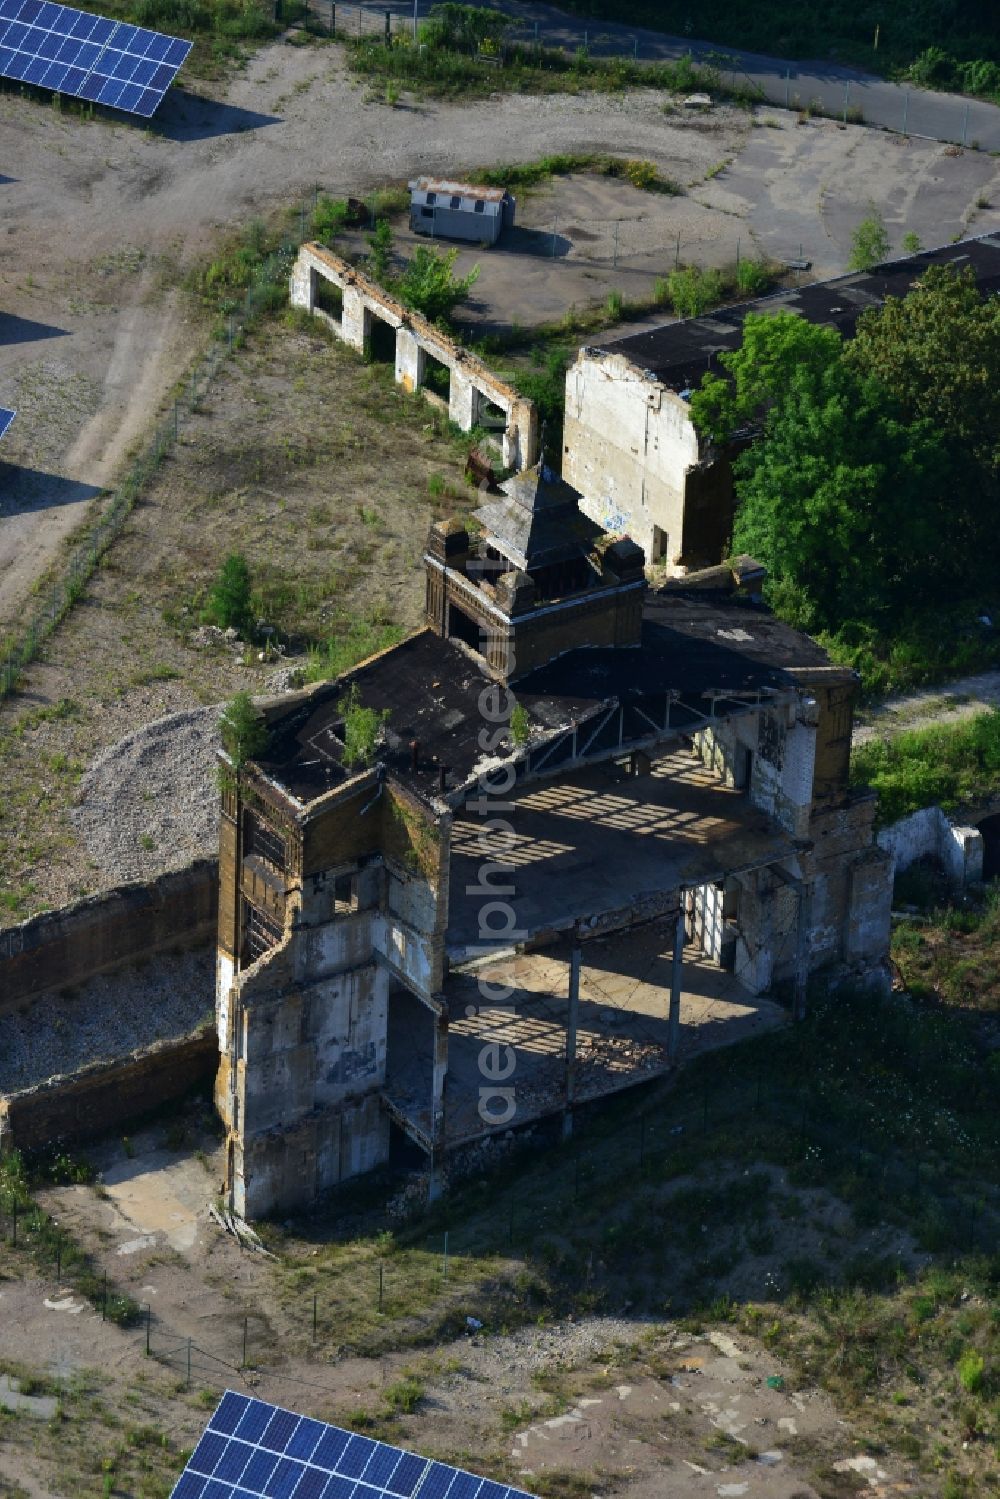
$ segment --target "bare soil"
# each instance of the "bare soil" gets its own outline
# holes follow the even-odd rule
[[[622,1312],[502,1329],[483,1307],[491,1292],[475,1262],[452,1261],[452,1295],[441,1278],[440,1255],[430,1255],[425,1296],[449,1299],[459,1314],[485,1318],[483,1329],[434,1340],[429,1348],[392,1346],[393,1329],[407,1326],[387,1298],[387,1349],[376,1357],[342,1352],[338,1346],[354,1324],[331,1325],[325,1281],[308,1269],[319,1250],[308,1234],[280,1236],[279,1261],[242,1251],[207,1214],[221,1165],[212,1139],[203,1136],[198,1153],[158,1127],[95,1151],[100,1184],[46,1189],[40,1202],[92,1254],[98,1272],[149,1307],[152,1360],[145,1358],[146,1326],[122,1331],[53,1279],[25,1274],[17,1252],[3,1247],[4,1368],[41,1377],[43,1388],[61,1396],[61,1420],[45,1425],[27,1409],[5,1417],[0,1487],[54,1499],[93,1491],[102,1471],[114,1473],[114,1495],[166,1494],[218,1393],[227,1387],[251,1388],[263,1398],[392,1439],[448,1461],[511,1480],[555,1499],[620,1493],[630,1499],[685,1499],[706,1494],[731,1499],[829,1499],[861,1489],[880,1495],[918,1493],[895,1458],[871,1457],[861,1435],[822,1393],[772,1354],[761,1335],[724,1323],[680,1323]],[[309,1332],[309,1314],[314,1288],[321,1309],[315,1338]],[[497,1275],[524,1275],[513,1253]],[[377,1296],[363,1257],[354,1270]],[[142,1434],[151,1425],[161,1438],[156,1448]],[[387,1259],[388,1282],[400,1273]]]
[[[0,149],[7,237],[0,249],[0,400],[24,409],[5,441],[0,509],[0,627],[16,619],[26,594],[101,487],[107,486],[204,339],[204,329],[178,287],[186,271],[235,225],[311,199],[317,187],[341,196],[429,170],[454,173],[500,159],[529,160],[551,151],[606,151],[648,159],[687,188],[687,197],[639,204],[553,188],[524,222],[565,236],[573,250],[551,268],[530,257],[496,255],[495,315],[528,322],[617,287],[628,293],[650,285],[680,251],[683,258],[731,259],[755,245],[774,255],[804,254],[819,276],[842,268],[862,200],[882,205],[894,240],[911,228],[932,244],[964,230],[995,228],[1000,200],[1000,167],[987,156],[915,140],[904,141],[826,120],[796,125],[794,115],[771,109],[756,116],[719,108],[707,120],[664,111],[660,95],[503,97],[461,105],[403,100],[396,108],[372,101],[346,70],[340,47],[294,34],[258,50],[216,100],[173,90],[152,126],[82,117],[7,93],[0,97]],[[609,220],[624,218],[616,267]]]
[[[0,708],[0,745],[6,793],[0,806],[0,882],[7,893],[0,919],[9,923],[36,909],[166,869],[214,851],[213,737],[201,719],[186,719],[158,758],[154,731],[83,776],[93,761],[144,724],[221,702],[238,690],[268,691],[277,667],[259,652],[200,632],[199,608],[225,556],[239,549],[248,559],[263,616],[302,658],[302,640],[336,637],[352,626],[413,628],[421,620],[421,554],[434,516],[465,509],[474,497],[463,479],[463,448],[438,432],[441,422],[422,399],[402,394],[386,368],[367,365],[317,326],[271,322],[224,369],[198,413],[185,418],[179,441],[80,602],[28,675],[23,692]],[[71,813],[82,792],[81,815]]]

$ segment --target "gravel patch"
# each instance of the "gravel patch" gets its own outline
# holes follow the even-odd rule
[[[218,855],[219,800],[215,779],[215,754],[219,747],[218,724],[222,704],[173,714],[141,727],[100,754],[82,779],[80,801],[70,815],[92,859],[115,883],[149,879],[169,870],[183,867],[194,860]]]
[[[0,1016],[0,1094],[32,1087],[55,1075],[70,1075],[88,1064],[113,1061],[162,1040],[183,1038],[211,1019],[214,1007],[215,947],[179,954],[161,954],[148,963],[93,977],[80,985],[42,996],[22,1012]]]

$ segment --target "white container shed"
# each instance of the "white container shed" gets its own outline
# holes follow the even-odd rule
[[[484,187],[429,177],[422,177],[408,184],[411,195],[410,223],[412,231],[433,237],[494,244],[505,229],[514,226],[515,201],[512,195],[504,189]]]

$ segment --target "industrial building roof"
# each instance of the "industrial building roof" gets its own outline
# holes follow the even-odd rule
[[[500,487],[501,494],[488,494],[474,514],[490,541],[516,568],[529,570],[567,560],[589,552],[603,529],[579,510],[579,493],[541,464],[508,478]]]
[[[591,715],[603,703],[632,700],[671,691],[689,698],[788,690],[795,684],[787,669],[828,666],[828,656],[815,642],[775,617],[765,606],[683,585],[683,580],[649,593],[645,601],[641,644],[630,648],[581,648],[569,652],[519,680],[512,689],[537,731],[555,731]],[[318,798],[347,778],[341,763],[341,699],[354,683],[362,706],[391,710],[381,763],[416,791],[428,797],[440,792],[442,766],[450,789],[467,781],[483,757],[479,732],[488,727],[479,698],[494,683],[472,652],[425,629],[331,683],[304,696],[273,722],[269,751],[257,760],[264,772],[303,804]]]
[[[748,313],[795,312],[813,323],[834,326],[845,338],[853,335],[859,315],[868,308],[881,306],[887,297],[906,295],[929,266],[945,264],[971,267],[983,295],[1000,293],[1000,236],[985,235],[887,263],[870,272],[854,273],[792,289],[785,289],[751,301],[720,308],[704,316],[682,320],[587,349],[590,353],[622,356],[661,383],[677,391],[695,387],[707,370],[715,367],[717,354],[740,347],[744,319]]]

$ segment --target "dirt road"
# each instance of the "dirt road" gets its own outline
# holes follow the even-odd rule
[[[820,275],[844,265],[859,187],[883,205],[895,236],[914,228],[928,243],[1000,225],[1000,212],[975,205],[1000,199],[1000,164],[980,153],[948,158],[937,144],[896,143],[864,129],[771,115],[775,129],[752,129],[748,115],[721,110],[706,122],[665,113],[659,95],[505,97],[467,104],[373,103],[345,68],[340,47],[282,39],[260,50],[216,101],[173,90],[151,130],[134,122],[86,121],[10,94],[0,99],[0,193],[6,234],[0,237],[0,400],[20,413],[4,441],[0,485],[0,630],[17,618],[32,584],[100,489],[107,485],[206,335],[180,287],[186,270],[229,230],[324,189],[341,195],[428,169],[454,172],[483,161],[533,159],[544,152],[600,150],[650,158],[687,188],[662,227],[664,268],[680,236],[685,247],[719,241],[732,256],[738,239],[770,250],[802,249]],[[581,282],[570,274],[571,256],[552,264],[567,307],[581,296]],[[611,264],[591,282],[598,296],[611,284]],[[548,315],[559,301],[548,286],[538,302]],[[654,274],[646,243],[644,274]]]
[[[1000,707],[1000,671],[992,671],[954,680],[948,683],[893,697],[866,709],[853,734],[853,745],[860,745],[873,739],[888,737],[906,730],[956,723],[988,708]]]

